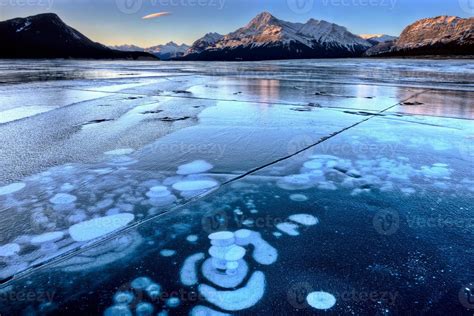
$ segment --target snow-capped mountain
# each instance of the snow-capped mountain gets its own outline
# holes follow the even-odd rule
[[[453,16],[439,16],[439,17],[423,19],[416,22],[407,27],[402,33],[399,39],[395,41],[390,49],[385,48],[380,51],[378,45],[367,52],[367,55],[412,56],[417,55],[474,55],[474,18],[461,18]]]
[[[199,39],[195,41],[185,54],[186,55],[191,54],[195,54],[200,53],[205,50],[209,48],[214,46],[215,42],[216,43],[223,38],[223,35],[216,33],[207,33],[206,35]]]
[[[162,45],[159,45],[147,48],[144,50],[155,55],[161,59],[164,60],[175,59],[173,58],[181,57],[187,52],[190,47],[189,45],[183,44],[179,45],[171,41],[166,44]]]
[[[358,36],[351,33],[344,27],[328,22],[311,19],[305,23],[293,23],[277,19],[267,11],[258,15],[244,27],[221,38],[206,46],[200,45],[205,41],[199,40],[199,45],[194,45],[183,58],[189,60],[254,60],[277,59],[316,58],[327,57],[350,57],[361,56],[363,52],[373,45]]]
[[[0,58],[76,58],[99,59],[156,59],[154,56],[143,52],[124,52],[111,49],[99,43],[94,42],[73,28],[67,25],[55,14],[48,13],[22,18],[17,18],[0,22],[0,39],[2,43],[2,48],[0,51]]]
[[[109,48],[127,52],[136,51],[144,52],[146,50],[143,48],[135,45],[131,45],[125,44],[123,45],[121,45],[109,46]]]
[[[179,45],[171,41],[167,44],[152,46],[153,47],[144,48],[134,45],[130,45],[126,44],[124,45],[110,46],[110,48],[119,50],[124,51],[134,51],[147,52],[156,56],[162,60],[167,60],[176,58],[181,57],[187,52],[190,46],[183,44]]]
[[[360,37],[366,40],[375,42],[376,43],[382,43],[390,41],[393,41],[397,39],[397,38],[398,37],[389,35],[383,34],[361,34]]]

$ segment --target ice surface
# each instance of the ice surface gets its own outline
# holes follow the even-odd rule
[[[191,243],[193,243],[197,242],[198,238],[198,236],[196,235],[190,235],[186,237],[186,240]]]
[[[149,298],[154,301],[154,300],[158,299],[161,293],[161,286],[158,284],[153,283],[149,285],[148,285],[145,290]]]
[[[238,261],[238,265],[233,274],[229,275],[224,272],[220,271],[215,268],[211,258],[206,260],[203,264],[202,269],[202,273],[206,279],[210,281],[214,284],[219,286],[223,288],[234,288],[243,282],[249,270],[247,263],[245,261],[241,260]]]
[[[174,184],[173,183],[173,188],[179,191],[198,191],[207,190],[217,186],[218,182],[211,180],[187,180],[185,181],[181,181]]]
[[[131,154],[136,150],[129,148],[120,148],[122,149],[118,149],[110,151],[104,153],[105,155],[118,156],[127,155]]]
[[[148,277],[138,277],[131,282],[131,287],[136,290],[144,290],[153,283],[151,279]]]
[[[468,253],[460,259],[461,245],[472,244],[466,220],[470,218],[474,178],[472,174],[472,107],[474,70],[470,61],[380,60],[332,61],[285,61],[258,63],[221,64],[213,70],[200,63],[158,63],[39,61],[32,67],[24,61],[1,62],[0,112],[21,113],[23,104],[47,107],[47,111],[0,125],[2,161],[2,185],[19,181],[28,185],[14,194],[0,195],[2,245],[19,244],[20,251],[0,258],[0,278],[6,279],[37,264],[53,260],[37,273],[7,281],[17,288],[34,291],[54,290],[62,295],[53,305],[16,301],[0,308],[0,314],[15,315],[29,310],[41,315],[42,308],[80,310],[93,315],[100,303],[111,304],[116,290],[125,291],[123,276],[142,270],[151,277],[162,284],[166,293],[196,290],[176,281],[186,257],[206,250],[199,240],[186,242],[188,234],[219,229],[240,229],[245,222],[254,228],[235,232],[235,242],[250,252],[245,258],[250,271],[262,270],[269,288],[282,287],[286,298],[289,280],[305,279],[316,289],[321,288],[333,293],[351,291],[353,285],[385,292],[378,282],[383,277],[394,291],[404,294],[404,299],[393,303],[362,304],[348,300],[331,308],[335,313],[378,314],[401,312],[412,302],[417,313],[464,313],[458,299],[437,298],[432,289],[443,288],[457,294],[460,285],[452,280],[469,279],[468,265],[474,258]],[[109,241],[73,253],[84,245],[66,234],[70,225],[126,212],[145,222],[132,231],[124,231]],[[415,225],[400,225],[394,237],[397,243],[380,243],[380,228],[373,219],[384,208],[393,209],[403,222],[416,213]],[[291,314],[295,307],[286,299],[281,301],[281,291],[267,291],[263,299],[242,314],[272,314],[272,302],[278,301],[282,313]],[[184,205],[187,200],[258,167],[273,162],[321,140],[318,145],[220,188],[207,198]],[[221,313],[222,309],[210,301],[183,302],[175,312],[187,315],[196,305]],[[152,299],[156,314],[167,305],[155,304],[158,292],[142,290],[128,312],[135,313],[136,304]],[[218,184],[206,189],[177,190],[173,185],[188,181],[214,181]],[[61,240],[32,245],[31,238],[50,232],[65,232]],[[192,282],[224,290],[203,276],[199,260]],[[300,233],[298,238],[290,238],[275,226],[281,218],[295,226],[290,231]],[[423,227],[420,223],[441,219],[465,219],[457,226],[439,223],[434,227]],[[73,203],[53,204],[49,200],[61,192],[77,197]],[[310,218],[291,218],[296,212],[325,220],[316,228],[303,225],[315,221]],[[178,252],[172,260],[158,259],[164,246]],[[236,270],[242,265],[224,260],[212,265]],[[366,257],[354,250],[354,245],[364,245],[375,255]],[[205,215],[217,211],[226,211],[226,216],[209,221]],[[39,81],[38,68],[59,81]],[[194,99],[181,99],[176,90],[192,91]],[[102,119],[113,120],[83,128],[83,123]],[[59,262],[53,259],[66,252],[75,255]],[[104,150],[126,149],[104,157]],[[205,171],[204,164],[195,161],[212,162],[213,168]],[[190,119],[166,123],[162,120],[186,117]],[[70,286],[71,279],[88,287]],[[394,106],[372,118],[370,114]],[[347,268],[358,273],[340,275]],[[319,251],[310,248],[317,238]],[[149,223],[146,219],[164,213]],[[289,276],[281,277],[282,266]],[[162,263],[156,271],[156,259]],[[411,242],[415,234],[419,242]],[[349,255],[358,260],[347,261]]]
[[[69,233],[74,241],[89,241],[106,235],[112,232],[122,228],[134,220],[135,216],[129,213],[124,213],[122,214],[112,215],[94,219],[76,224],[69,228]]]
[[[43,243],[52,242],[58,241],[64,237],[64,233],[62,231],[59,231],[55,232],[51,232],[32,237],[31,242],[34,245],[38,245]]]
[[[0,196],[13,194],[14,193],[19,191],[25,188],[26,184],[24,183],[13,183],[8,185],[0,187]]]
[[[314,184],[311,178],[308,174],[296,174],[294,175],[286,176],[278,182],[278,186],[284,189],[289,190],[302,190],[311,188]]]
[[[208,285],[204,284],[199,285],[198,289],[200,294],[208,301],[214,305],[228,311],[240,311],[251,307],[258,303],[263,296],[265,291],[265,275],[260,271],[255,271],[250,278],[248,282],[245,286],[233,291],[220,291]]]
[[[50,202],[57,205],[65,205],[74,203],[77,199],[77,197],[73,195],[65,193],[59,193],[54,196],[54,197],[50,199]]]
[[[18,244],[14,243],[10,243],[2,246],[0,246],[0,257],[7,257],[12,256],[16,254],[21,250],[21,246]]]
[[[153,315],[154,308],[152,304],[146,302],[142,302],[138,304],[137,305],[135,311],[136,315],[139,316],[149,316]]]
[[[171,298],[170,298],[166,301],[166,305],[170,308],[175,308],[179,306],[181,302],[179,298],[173,297]]]
[[[191,311],[189,315],[192,316],[230,316],[230,314],[219,312],[212,309],[208,307],[198,305],[200,306],[195,306]]]
[[[326,292],[322,292],[321,291],[317,292],[313,292],[309,294],[308,295],[306,299],[309,305],[314,308],[316,309],[323,310],[327,310],[333,307],[336,303],[336,298],[331,294]]]
[[[283,222],[276,225],[277,229],[291,236],[297,236],[300,234],[298,230],[298,226],[295,224],[287,222]]]
[[[114,296],[114,298],[113,299],[116,304],[121,305],[128,305],[133,302],[134,298],[134,297],[133,293],[129,292],[117,292]]]
[[[293,194],[289,196],[292,201],[299,202],[304,202],[308,200],[308,197],[306,195],[302,194]]]
[[[275,263],[278,257],[278,253],[276,249],[263,239],[260,233],[258,232],[245,229],[242,229],[235,232],[236,239],[236,243],[241,246],[245,246],[252,245],[253,249],[252,258],[257,262],[264,265],[269,265]]]
[[[187,175],[201,173],[207,172],[213,168],[213,165],[203,160],[197,160],[190,163],[179,166],[178,169],[177,174],[182,175]]]
[[[198,280],[198,277],[197,270],[198,272],[197,263],[205,258],[205,254],[203,253],[198,253],[193,255],[192,255],[187,258],[186,259],[183,264],[183,266],[180,272],[180,279],[181,283],[187,286],[191,286],[197,284]]]
[[[289,219],[299,224],[307,226],[311,226],[315,225],[319,223],[319,220],[315,217],[313,215],[307,214],[296,214],[289,216]]]
[[[164,249],[160,251],[160,255],[164,257],[171,257],[175,255],[176,253],[176,251],[174,250],[168,249]]]
[[[131,316],[133,315],[130,309],[130,308],[125,305],[116,305],[111,307],[110,307],[104,312],[104,316]]]

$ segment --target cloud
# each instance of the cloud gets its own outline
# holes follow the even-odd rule
[[[170,15],[172,13],[168,12],[158,12],[160,13],[155,13],[147,15],[141,18],[144,19],[152,19],[164,16]]]

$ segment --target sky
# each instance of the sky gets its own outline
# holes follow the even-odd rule
[[[281,19],[293,22],[305,22],[311,18],[332,22],[346,27],[355,34],[380,34],[399,35],[406,26],[422,18],[444,15],[454,15],[462,17],[470,17],[474,15],[474,0],[94,0],[0,0],[0,20],[33,15],[48,12],[56,13],[68,24],[95,41],[108,45],[131,44],[147,47],[171,41],[190,44],[208,32],[229,33],[245,25],[257,14],[266,11]]]

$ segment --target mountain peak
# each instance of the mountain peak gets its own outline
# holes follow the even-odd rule
[[[269,25],[279,21],[278,19],[268,12],[263,12],[259,14],[254,18],[253,18],[247,26],[249,28],[253,28],[257,29],[260,27]]]

